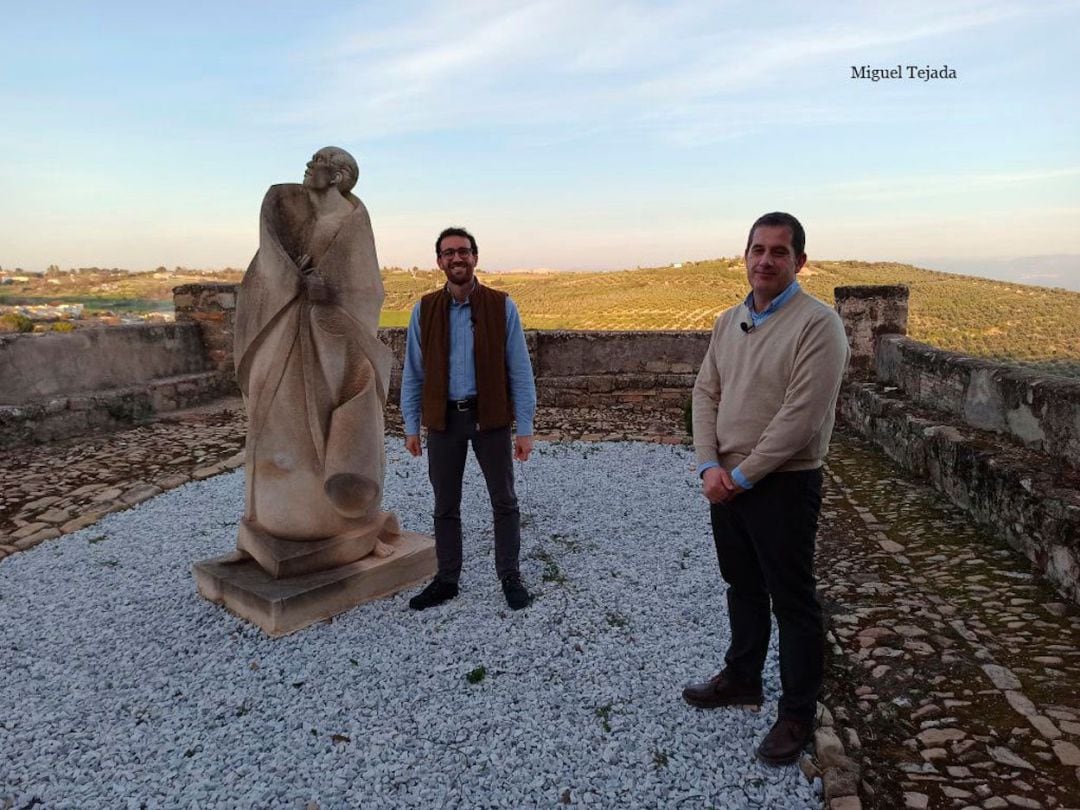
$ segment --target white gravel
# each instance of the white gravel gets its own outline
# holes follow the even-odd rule
[[[808,783],[796,766],[773,770],[754,761],[753,748],[772,723],[778,687],[774,641],[765,678],[767,704],[759,714],[738,710],[699,711],[681,702],[680,687],[718,670],[729,633],[704,501],[686,448],[638,444],[538,444],[532,460],[517,468],[523,515],[522,571],[537,598],[526,611],[509,612],[494,574],[490,510],[479,471],[471,457],[464,487],[465,566],[460,597],[423,613],[407,610],[408,592],[360,608],[277,641],[196,595],[191,562],[231,550],[242,505],[242,471],[188,485],[0,563],[0,808],[302,808],[507,807],[820,808],[820,782]],[[396,511],[406,529],[431,532],[431,499],[425,460],[405,456],[398,440],[389,440],[385,508]],[[475,684],[466,676],[482,666],[486,675]]]

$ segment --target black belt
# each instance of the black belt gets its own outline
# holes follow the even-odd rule
[[[459,400],[452,400],[448,401],[448,409],[456,411],[466,411],[475,410],[477,406],[477,402],[476,397]]]

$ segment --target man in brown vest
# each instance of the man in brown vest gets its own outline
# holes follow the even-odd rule
[[[532,427],[536,398],[532,369],[517,308],[506,293],[481,285],[473,275],[479,254],[474,237],[462,228],[446,228],[435,241],[437,261],[447,278],[446,286],[425,296],[414,307],[409,324],[401,390],[401,408],[406,431],[405,448],[415,457],[421,456],[420,426],[427,427],[428,469],[435,496],[434,523],[438,569],[435,579],[408,603],[415,610],[433,607],[457,596],[462,560],[460,504],[467,449],[470,441],[484,476],[493,509],[496,571],[509,607],[516,610],[525,607],[531,599],[519,572],[520,516],[514,487],[512,459],[527,460],[532,448]],[[511,425],[516,420],[517,433],[511,443]]]

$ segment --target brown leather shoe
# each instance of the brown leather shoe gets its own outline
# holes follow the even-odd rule
[[[729,678],[725,669],[705,682],[688,685],[682,692],[683,699],[689,704],[698,708],[710,709],[728,706],[743,705],[761,706],[763,695],[760,686],[754,687],[735,682]]]
[[[810,740],[813,732],[813,722],[790,717],[780,717],[755,751],[758,759],[769,765],[778,766],[790,764],[798,760],[803,750]]]

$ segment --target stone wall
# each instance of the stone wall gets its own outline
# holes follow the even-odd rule
[[[696,374],[709,342],[710,332],[663,331],[583,332],[526,330],[526,341],[536,378],[538,405],[544,408],[606,408],[625,406],[649,410],[681,410],[689,398]],[[380,338],[395,353],[389,397],[392,402],[399,402],[401,370],[404,356],[406,330],[402,328],[379,329]]]
[[[652,410],[681,410],[688,398],[696,373],[709,341],[709,332],[638,331],[630,332],[569,332],[528,330],[525,337],[537,382],[539,407],[596,407],[630,406]],[[198,324],[207,355],[214,367],[232,372],[234,323],[238,284],[188,284],[173,289],[178,323],[187,322]],[[379,337],[392,351],[394,358],[389,386],[389,401],[399,402],[401,373],[404,356],[406,328],[380,328]]]
[[[1005,364],[971,358],[933,348],[891,333],[901,321],[894,306],[840,308],[849,337],[872,335],[873,363],[861,363],[842,390],[839,406],[843,421],[878,445],[907,471],[929,480],[945,496],[1030,559],[1036,568],[1064,594],[1080,603],[1080,476],[1076,462],[1077,434],[1080,430],[1080,383],[1043,376]]]
[[[20,400],[0,410],[0,447],[59,439],[97,430],[113,429],[165,412],[236,392],[233,350],[237,284],[187,284],[173,289],[177,323],[164,326],[129,326],[23,338],[38,360],[24,361],[0,351],[0,369],[11,368],[10,383],[2,387]],[[526,331],[527,346],[536,376],[539,408],[591,408],[605,413],[605,419],[617,423],[622,412],[641,411],[669,414],[666,424],[681,425],[681,414],[709,340],[709,332],[542,332]],[[379,337],[393,352],[389,400],[398,403],[406,332],[404,328],[379,329]],[[15,375],[15,369],[51,369],[70,366],[72,373]]]
[[[178,321],[173,324],[139,324],[83,329],[74,332],[0,336],[0,448],[58,440],[97,431],[111,430],[148,420],[153,416],[237,393],[231,354],[236,292],[234,284],[197,284],[174,289]]]
[[[617,405],[632,405],[637,408],[655,410],[681,410],[689,398],[696,374],[708,346],[710,332],[635,331],[617,332],[557,332],[535,332],[534,366],[537,376],[538,403],[548,407],[601,407]]]
[[[848,368],[848,376],[861,376],[873,371],[875,355],[879,341],[885,335],[906,335],[907,329],[909,291],[905,285],[856,285],[836,288],[834,292],[836,309],[844,324],[851,350],[851,356]]]
[[[191,323],[197,325],[201,335],[205,356],[214,369],[230,374],[234,371],[233,351],[236,303],[239,285],[224,283],[184,284],[173,289],[174,306],[177,323]]]
[[[229,395],[235,388],[235,383],[223,375],[211,371],[151,380],[135,385],[59,397],[37,402],[14,406],[0,406],[0,449],[59,440],[94,432],[115,430],[151,420],[155,415],[197,405]]]
[[[134,324],[81,329],[65,333],[17,334],[0,337],[0,405],[24,405],[71,395],[125,387],[142,383],[148,380],[208,371],[197,327],[183,324]]]
[[[866,381],[849,384],[841,395],[841,412],[844,422],[877,444],[907,471],[928,480],[954,503],[1031,560],[1037,569],[1063,594],[1080,603],[1080,475],[1064,464],[1054,464],[1046,454],[1031,451],[996,436],[949,420],[943,413],[913,404],[894,387]]]
[[[968,426],[997,433],[1017,441],[1031,449],[1043,451],[1080,469],[1080,381],[1051,377],[1006,364],[969,357],[936,349],[900,336],[882,338],[875,360],[877,380],[898,387],[913,402],[948,414]]]
[[[401,377],[406,344],[406,328],[400,327],[380,328],[377,333],[381,341],[389,347],[393,355],[393,362],[389,387],[388,401],[397,404],[400,400],[400,391]]]

